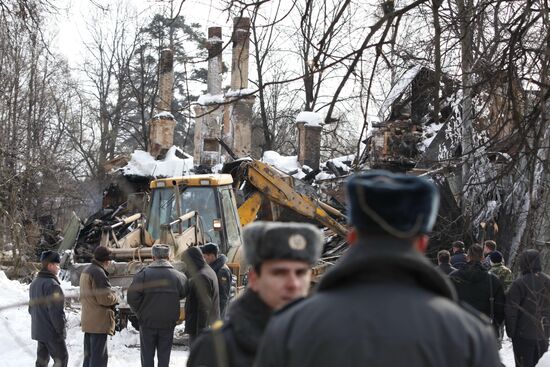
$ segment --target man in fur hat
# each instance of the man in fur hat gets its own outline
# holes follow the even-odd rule
[[[350,366],[409,366],[413,367],[466,366],[500,366],[494,335],[489,324],[481,321],[481,317],[462,309],[457,303],[456,295],[450,281],[435,268],[423,254],[427,248],[428,236],[435,222],[439,200],[438,190],[432,182],[418,177],[381,171],[371,171],[353,176],[347,183],[348,212],[351,226],[348,242],[351,246],[346,253],[322,278],[314,295],[279,313],[272,318],[264,334],[255,365],[263,367]]]
[[[305,296],[308,292],[311,280],[311,266],[317,262],[321,253],[322,245],[322,233],[312,224],[267,222],[257,222],[247,226],[243,233],[245,257],[251,268],[248,274],[248,289],[230,305],[226,321],[213,326],[212,330],[202,334],[192,347],[187,366],[191,367],[206,366],[248,367],[252,366],[261,337],[273,311],[280,309],[294,300]]]
[[[57,252],[49,251],[43,251],[40,257],[42,268],[30,285],[30,292],[29,312],[31,315],[31,338],[38,341],[36,367],[47,367],[50,357],[54,360],[54,367],[65,367],[68,363],[68,354],[65,341],[66,335],[66,319],[64,309],[64,295],[60,286],[60,282],[57,276],[59,272],[60,257]]]
[[[136,273],[127,293],[128,303],[138,319],[140,327],[140,341],[141,363],[142,367],[154,367],[154,356],[157,352],[158,367],[168,367],[172,346],[174,329],[180,316],[180,300],[187,296],[188,290],[187,279],[185,275],[173,268],[169,261],[170,247],[162,244],[155,244],[152,248],[153,263]]]

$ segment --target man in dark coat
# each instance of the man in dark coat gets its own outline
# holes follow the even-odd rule
[[[449,262],[450,262],[450,255],[449,251],[445,250],[440,250],[437,255],[438,263],[438,267],[443,273],[447,275],[456,270],[456,268],[452,267]]]
[[[174,329],[179,319],[180,313],[180,300],[187,296],[188,292],[187,278],[180,272],[174,269],[168,260],[171,248],[167,245],[157,244],[152,247],[153,262],[147,267],[142,269],[135,275],[127,293],[127,300],[132,310],[137,316],[140,327],[140,341],[141,363],[142,367],[154,367],[154,356],[157,351],[158,367],[168,367],[172,346]]]
[[[428,234],[435,221],[439,199],[437,188],[431,182],[418,177],[379,171],[371,171],[353,176],[347,183],[348,211],[352,227],[348,239],[351,246],[346,253],[321,279],[316,294],[282,311],[272,317],[262,340],[255,364],[259,367],[390,366],[432,367],[449,366],[500,366],[495,340],[490,325],[477,316],[458,307],[451,283],[422,254],[427,249]]]
[[[459,300],[468,304],[484,314],[491,319],[496,335],[498,335],[498,329],[504,320],[504,313],[505,301],[504,288],[498,276],[491,273],[482,265],[483,255],[483,248],[478,244],[472,244],[468,250],[468,263],[466,268],[457,270],[449,275],[456,288]]]
[[[506,303],[506,330],[508,335],[512,340],[515,359],[517,367],[533,367],[544,353],[548,350],[548,339],[550,335],[550,277],[541,271],[540,253],[536,250],[532,249],[522,252],[520,260],[521,276],[513,282],[508,293]]]
[[[94,257],[90,265],[86,266],[83,270],[80,277],[80,299],[82,307],[81,314],[81,328],[84,333],[84,354],[83,367],[106,367],[108,363],[108,358],[107,335],[114,335],[115,329],[115,307],[119,300],[117,295],[109,282],[107,268],[111,262],[111,250],[103,246],[98,246],[94,251]]]
[[[189,293],[185,305],[185,331],[189,336],[190,344],[192,344],[197,335],[205,328],[209,326],[220,318],[219,301],[219,292],[217,276],[210,266],[207,265],[199,248],[195,247],[190,247],[184,253],[184,259],[187,269],[189,281]]]
[[[212,243],[208,243],[201,247],[201,249],[204,258],[208,265],[213,269],[217,276],[219,292],[220,310],[220,314],[222,318],[225,316],[226,307],[230,298],[232,275],[231,271],[227,265],[227,258],[224,254],[219,254],[219,248],[217,244]]]
[[[30,292],[29,312],[31,315],[31,338],[38,341],[36,367],[47,367],[50,357],[54,360],[54,367],[66,367],[68,363],[68,354],[65,341],[66,335],[66,319],[64,309],[64,295],[57,277],[59,270],[60,257],[58,253],[51,251],[43,251],[40,257],[42,268],[30,285]]]
[[[455,241],[452,245],[452,254],[451,258],[450,263],[454,268],[459,269],[465,268],[467,264],[467,260],[466,255],[464,249],[464,243],[461,241]]]
[[[221,322],[210,330],[203,333],[192,347],[187,367],[248,367],[252,366],[262,335],[273,310],[279,309],[290,302],[307,294],[311,280],[311,267],[319,258],[322,245],[322,234],[315,226],[308,224],[268,222],[257,222],[247,226],[243,231],[245,259],[252,267],[249,273],[248,287],[243,294],[234,301],[229,308],[226,322]]]

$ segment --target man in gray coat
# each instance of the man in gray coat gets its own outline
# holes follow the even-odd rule
[[[187,278],[173,267],[168,260],[170,251],[169,245],[156,244],[152,248],[153,262],[147,267],[135,274],[133,281],[128,290],[127,297],[128,303],[138,319],[140,327],[140,341],[141,363],[142,367],[154,367],[154,356],[157,351],[158,367],[168,367],[172,347],[174,330],[180,314],[180,300],[187,296],[188,291]]]
[[[42,268],[30,285],[30,292],[29,312],[31,315],[31,338],[38,341],[36,367],[47,367],[50,357],[54,360],[54,367],[66,367],[68,363],[68,354],[65,341],[66,335],[66,319],[64,311],[64,295],[57,277],[59,270],[60,257],[58,253],[51,251],[43,251],[40,257]]]
[[[423,254],[427,248],[428,236],[435,222],[439,199],[438,191],[434,184],[423,178],[380,171],[371,171],[353,176],[347,184],[349,218],[352,226],[348,240],[351,246],[343,257],[321,279],[316,294],[281,311],[271,319],[263,338],[255,364],[262,367],[283,366],[287,367],[362,366],[409,366],[414,367],[467,366],[501,366],[491,325],[476,311],[465,311],[457,303],[455,293],[448,279],[432,266]]]

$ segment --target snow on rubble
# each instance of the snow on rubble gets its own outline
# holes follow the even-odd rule
[[[0,360],[2,366],[16,367],[30,366],[34,365],[36,354],[36,342],[31,339],[31,320],[27,305],[29,289],[29,285],[8,279],[4,273],[0,270],[0,326],[4,332],[0,334]],[[139,333],[131,326],[108,338],[109,367],[140,366]],[[69,353],[69,366],[82,366],[83,358],[83,341],[84,335],[80,328],[80,309],[77,300],[68,301],[65,311],[67,318],[67,337],[66,341]],[[174,346],[171,355],[170,366],[185,366],[188,356],[188,351],[181,346]],[[61,281],[61,285],[67,298],[72,295],[77,299],[78,287],[72,287],[69,282]]]
[[[293,176],[293,177],[301,179],[306,175],[302,170],[301,166],[297,159],[297,156],[283,156],[278,153],[274,151],[267,151],[263,153],[262,161],[271,165],[284,172]]]
[[[136,150],[132,153],[131,158],[126,166],[120,169],[125,175],[132,175],[148,177],[175,177],[188,174],[193,167],[193,158],[173,145],[168,151],[165,158],[161,160],[157,160],[147,152],[140,150]],[[185,157],[183,158],[178,157],[178,155]]]

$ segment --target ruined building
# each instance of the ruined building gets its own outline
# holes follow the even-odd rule
[[[209,28],[208,33],[207,47],[209,53],[207,94],[200,97],[195,108],[195,130],[194,141],[195,147],[194,154],[195,164],[210,167],[224,162],[227,153],[221,146],[218,139],[222,139],[235,155],[239,157],[251,156],[252,150],[252,109],[255,99],[253,91],[248,89],[249,47],[250,39],[250,18],[234,18],[234,26],[232,36],[232,61],[230,90],[222,94],[222,48],[223,44],[221,27],[215,27]]]

